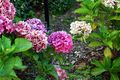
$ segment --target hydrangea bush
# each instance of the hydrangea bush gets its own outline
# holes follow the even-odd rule
[[[16,69],[20,70],[24,70],[28,67],[22,64],[22,59],[15,53],[25,55],[35,62],[36,66],[36,67],[38,70],[38,75],[35,80],[43,80],[52,78],[49,76],[51,76],[56,80],[65,80],[67,77],[68,79],[66,71],[61,69],[60,67],[58,68],[54,67],[54,65],[53,63],[56,58],[60,58],[58,57],[61,56],[62,53],[70,53],[71,49],[72,51],[73,45],[72,36],[66,32],[64,31],[60,31],[54,32],[49,35],[48,33],[47,35],[47,31],[44,25],[40,19],[35,18],[29,19],[25,21],[19,21],[18,23],[14,23],[12,22],[14,19],[15,13],[16,11],[14,5],[9,1],[11,0],[0,0],[0,69],[0,79],[5,80],[20,80],[20,78],[16,75],[15,71]],[[61,53],[61,54],[57,54],[57,53]],[[58,62],[59,64],[59,61]]]
[[[119,65],[120,60],[119,58],[120,44],[119,46],[120,40],[119,42],[120,36],[119,37],[120,31],[120,27],[119,29],[120,23],[120,0],[78,0],[80,4],[80,8],[76,9],[75,12],[75,13],[80,14],[80,18],[79,16],[78,21],[73,22],[69,25],[71,26],[70,29],[71,29],[70,31],[73,36],[73,38],[78,40],[84,37],[84,38],[87,42],[89,47],[97,48],[102,47],[101,52],[103,52],[103,59],[97,60],[95,60],[88,63],[93,64],[87,66],[91,67],[93,68],[86,71],[90,74],[91,74],[89,77],[90,80],[93,80],[90,78],[101,76],[106,78],[104,79],[109,80],[119,80],[119,72],[118,74],[120,67],[120,63]],[[109,78],[105,77],[105,73],[106,74],[108,74]],[[88,35],[85,38],[84,36]],[[77,34],[77,38],[76,36]],[[112,71],[113,70],[115,71]]]

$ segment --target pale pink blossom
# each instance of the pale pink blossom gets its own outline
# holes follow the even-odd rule
[[[66,71],[60,68],[56,68],[56,71],[58,75],[59,79],[60,80],[66,80],[68,77]]]
[[[47,38],[46,34],[41,31],[37,30],[32,30],[29,32],[30,33],[26,35],[25,38],[32,42],[33,46],[33,48],[36,52],[40,52],[42,49],[46,49],[47,45]]]

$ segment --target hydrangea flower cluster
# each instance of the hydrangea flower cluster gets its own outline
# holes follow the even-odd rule
[[[17,33],[17,35],[24,37],[25,35],[29,34],[29,33],[31,29],[30,25],[23,21],[21,21],[17,23],[15,27],[15,29]]]
[[[31,27],[33,29],[40,30],[44,32],[48,32],[47,31],[44,25],[41,21],[40,19],[34,18],[32,19],[30,19],[26,21]]]
[[[26,35],[25,38],[32,42],[33,46],[33,48],[36,52],[40,52],[41,50],[46,48],[47,46],[47,39],[46,34],[41,31],[37,30],[31,30],[31,32],[28,32],[30,33]]]
[[[15,28],[16,32],[19,36],[21,36],[31,41],[33,45],[33,49],[37,52],[40,52],[41,50],[46,48],[47,46],[47,37],[45,32],[46,30],[42,22],[39,20],[35,18],[31,19],[30,19],[24,22],[25,21],[21,21],[17,23]]]
[[[119,9],[120,7],[120,1],[116,0],[103,0],[102,4],[103,3],[106,7],[114,8],[115,4]]]
[[[4,16],[11,20],[13,20],[16,12],[16,10],[13,4],[9,2],[11,1],[9,0],[0,0],[0,15]]]
[[[66,80],[68,78],[66,73],[65,70],[64,70],[60,68],[56,68],[56,71],[58,75],[59,79],[60,80]]]
[[[54,49],[55,47],[56,52],[61,53],[68,53],[72,50],[73,44],[72,38],[70,34],[68,34],[64,31],[56,31],[58,32],[53,32],[48,38],[48,42]]]
[[[10,20],[7,18],[3,16],[0,16],[0,35],[5,31],[8,33],[12,33],[14,30],[14,25],[11,20]]]
[[[71,26],[70,29],[71,29],[70,32],[72,34],[84,34],[82,35],[87,36],[91,33],[92,29],[90,23],[87,24],[85,21],[77,21],[73,22],[69,25]]]

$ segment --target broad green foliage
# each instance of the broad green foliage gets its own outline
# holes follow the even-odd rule
[[[18,38],[15,40],[14,44],[12,44],[10,39],[4,36],[3,35],[1,39],[0,37],[0,79],[3,80],[1,79],[6,80],[19,80],[19,79],[16,74],[14,70],[15,69],[20,69],[22,70],[26,68],[27,67],[22,64],[22,59],[21,61],[20,57],[13,55],[18,52],[22,52],[27,50],[31,48],[32,46],[31,42],[27,41],[26,39]],[[25,46],[20,46],[23,45]]]
[[[80,14],[82,15],[78,18],[81,20],[85,20],[89,21],[93,24],[96,24],[96,26],[100,26],[102,24],[106,26],[110,26],[110,24],[115,25],[118,27],[119,27],[119,23],[116,24],[114,24],[120,20],[119,16],[120,18],[120,8],[112,8],[106,7],[102,4],[102,0],[80,0],[80,5],[81,7],[75,10],[75,13]],[[94,25],[93,27],[95,27]]]
[[[119,37],[117,37],[120,33],[120,31],[118,30],[110,30],[106,27],[100,27],[99,30],[99,32],[95,33],[95,32],[91,34],[89,39],[91,39],[91,43],[88,45],[92,47],[104,46],[109,47],[109,48],[119,50],[120,46],[119,47],[118,41],[115,41],[119,39]]]
[[[106,57],[101,61],[96,60],[91,63],[94,64],[96,67],[92,70],[92,74],[96,76],[101,74],[105,72],[106,72],[110,73],[111,77],[110,80],[119,80],[118,73],[119,71],[120,73],[120,58],[116,58],[116,59],[112,61],[110,58]]]
[[[55,66],[52,64],[51,64],[53,60],[58,60],[60,63],[60,59],[62,62],[62,58],[61,60],[62,56],[59,55],[61,54],[57,54],[54,50],[53,48],[49,47],[48,48],[37,54],[32,51],[28,51],[23,53],[28,56],[33,60],[35,61],[37,70],[38,71],[38,75],[35,80],[43,80],[48,79],[51,75],[55,80],[59,80],[58,77],[58,75],[55,69]]]
[[[80,8],[76,9],[75,12],[75,13],[80,14],[79,20],[85,21],[90,23],[92,27],[93,32],[91,33],[86,41],[90,42],[89,45],[91,47],[101,47],[102,45],[103,49],[104,59],[102,60],[96,60],[91,64],[95,65],[95,68],[91,71],[92,75],[97,76],[101,75],[101,76],[106,77],[102,74],[106,73],[110,74],[110,80],[119,80],[118,72],[120,72],[120,59],[118,55],[120,50],[120,27],[119,29],[120,23],[120,9],[117,2],[114,2],[118,0],[115,0],[113,1],[114,5],[111,6],[113,7],[108,7],[102,2],[105,0],[78,0],[76,1],[80,2]],[[74,37],[77,38],[81,38],[78,36]],[[109,5],[110,5],[110,3],[106,4]],[[113,0],[109,0],[111,1]],[[93,67],[92,65],[91,67]]]

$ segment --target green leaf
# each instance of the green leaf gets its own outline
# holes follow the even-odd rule
[[[6,49],[5,54],[8,54],[13,52],[15,48],[15,46],[11,46],[13,47]]]
[[[41,76],[38,76],[34,79],[37,80],[45,80],[45,78]]]
[[[14,66],[15,58],[10,58],[5,61],[7,62],[3,62],[3,63],[0,69],[0,76],[3,76],[10,75],[10,74],[13,70]],[[15,77],[16,77],[16,76],[15,75]]]
[[[102,39],[100,35],[96,33],[91,33],[90,36],[91,38],[96,39]]]
[[[108,28],[105,26],[101,26],[99,29],[100,32],[103,33],[107,33],[108,32]]]
[[[21,80],[19,78],[11,76],[0,76],[0,80]]]
[[[101,0],[98,0],[94,3],[93,8],[99,8],[97,7],[101,4]]]
[[[107,71],[110,71],[111,67],[112,67],[111,58],[107,57],[104,57],[104,61],[103,59],[102,63],[104,67]]]
[[[52,71],[50,71],[49,74],[55,77],[55,80],[59,80],[58,77],[58,75],[56,71],[54,70]]]
[[[90,12],[87,8],[83,7],[78,9],[77,10],[76,8],[75,13],[82,14],[86,14]]]
[[[4,36],[2,36],[2,44],[4,47],[4,49],[10,48],[11,46],[11,40],[8,38]]]
[[[88,46],[93,47],[98,47],[103,45],[103,43],[101,42],[93,41],[95,42],[91,42]]]
[[[114,72],[119,72],[120,70],[120,58],[118,58],[113,61],[111,71],[113,72],[116,71]]]
[[[6,76],[7,75],[16,77],[16,75],[13,69],[24,69],[26,67],[22,65],[22,62],[20,58],[18,57],[13,57],[8,59],[7,58],[6,62],[4,62],[0,69],[0,76]]]
[[[82,16],[82,15],[78,18],[81,20],[85,20],[88,21],[86,20],[90,21],[94,21],[93,17],[89,15],[85,16]]]
[[[111,20],[120,20],[120,16],[114,16],[109,19]]]
[[[17,69],[25,69],[26,67],[27,66],[23,66],[22,61],[18,56],[17,58],[16,56],[15,61],[14,67]]]
[[[119,78],[117,74],[115,73],[111,73],[111,77],[110,80],[119,80]]]
[[[113,42],[111,41],[103,41],[106,45],[107,46],[109,46],[112,50],[113,46]]]
[[[2,41],[0,37],[0,52],[2,52]]]
[[[97,67],[102,68],[104,68],[103,64],[99,61],[97,60],[93,61],[90,63],[93,64]]]
[[[88,9],[92,10],[94,6],[93,7],[94,3],[92,0],[84,0],[82,4],[88,8]],[[89,4],[88,5],[88,3],[89,3]]]
[[[115,10],[116,13],[120,13],[120,8],[116,9],[118,10]]]
[[[30,49],[31,47],[32,49],[32,43],[29,41],[23,38],[18,38],[16,39],[15,40],[15,46],[14,44],[15,48],[14,53],[26,51]]]
[[[104,49],[104,56],[107,57],[112,58],[113,55],[110,49],[110,47],[109,49],[108,47]]]
[[[101,74],[106,71],[104,68],[96,68],[92,70],[92,75],[96,76]]]

